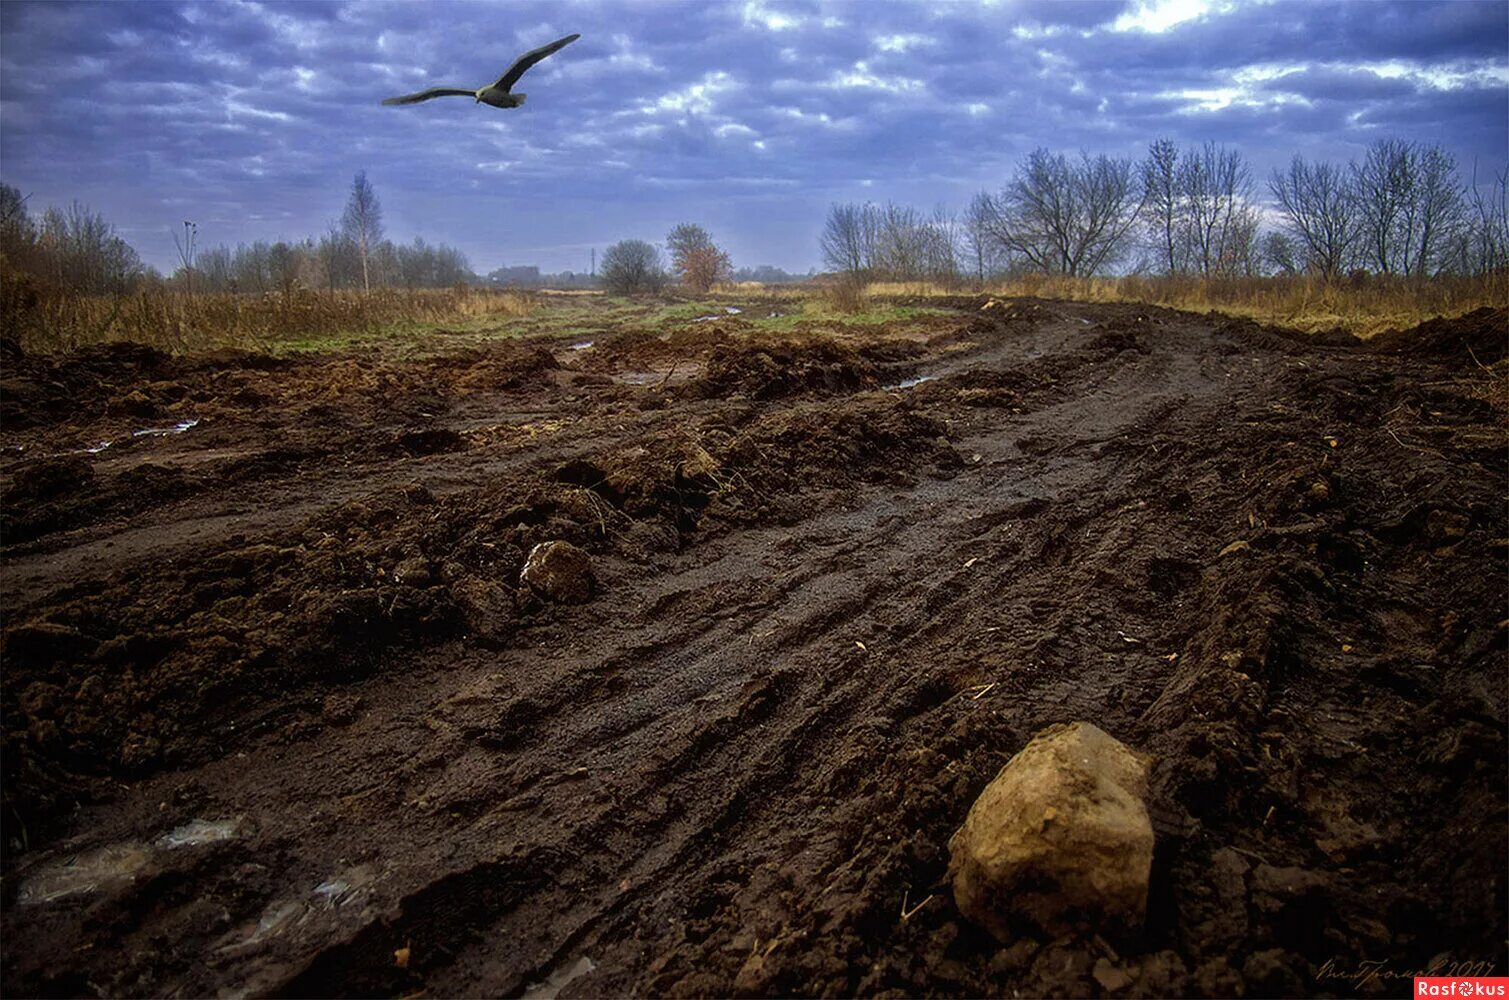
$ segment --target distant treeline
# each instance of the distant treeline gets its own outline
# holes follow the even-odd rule
[[[604,285],[604,276],[567,270],[556,273],[542,273],[536,265],[502,266],[487,274],[483,280],[488,284],[497,287],[528,288],[594,288]],[[781,284],[808,281],[815,275],[815,271],[804,274],[795,274],[771,265],[736,268],[724,276],[735,282],[758,282],[764,284]]]
[[[120,294],[146,286],[163,286],[198,292],[236,292],[263,293],[296,289],[444,288],[478,281],[465,255],[457,249],[418,238],[406,245],[381,238],[380,212],[363,176],[359,176],[353,204],[361,193],[367,199],[355,215],[349,206],[343,223],[331,225],[325,234],[296,242],[280,241],[197,248],[197,227],[186,223],[181,237],[174,235],[182,264],[169,277],[144,264],[137,253],[101,215],[75,202],[67,210],[51,207],[35,218],[29,213],[22,194],[12,186],[0,183],[0,261],[7,272],[25,274],[59,290],[76,294]]]
[[[1169,139],[1153,142],[1142,160],[1081,153],[1077,158],[1039,148],[1023,158],[1003,188],[978,193],[959,216],[940,208],[928,213],[894,203],[831,205],[820,244],[825,267],[861,280],[951,282],[1028,275],[1083,277],[1106,274],[1153,274],[1222,277],[1309,274],[1328,280],[1358,271],[1411,278],[1496,273],[1509,267],[1509,169],[1464,181],[1455,158],[1440,147],[1387,138],[1374,143],[1360,161],[1339,164],[1294,156],[1287,169],[1273,171],[1264,186],[1272,202],[1260,205],[1251,169],[1239,151],[1215,143],[1183,148]]]

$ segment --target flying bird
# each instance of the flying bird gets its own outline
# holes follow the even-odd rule
[[[506,72],[494,83],[476,90],[456,88],[438,87],[407,95],[385,99],[383,105],[409,105],[444,96],[473,96],[477,102],[500,108],[514,108],[524,105],[527,95],[523,93],[511,93],[511,89],[532,66],[579,38],[580,34],[572,34],[521,55]]]

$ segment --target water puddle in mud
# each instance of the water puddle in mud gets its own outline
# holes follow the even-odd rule
[[[148,437],[170,436],[186,432],[199,424],[200,420],[196,418],[177,423],[169,427],[157,428],[145,428],[131,432],[133,438]]]
[[[43,866],[25,878],[18,891],[18,903],[41,904],[130,882],[147,866],[157,852],[198,846],[234,838],[242,822],[238,819],[210,821],[196,819],[161,836],[150,844],[132,841],[114,844],[70,856],[58,863]]]
[[[703,316],[694,318],[691,322],[698,323],[713,321],[727,316],[738,315],[744,311],[741,308],[729,306],[724,308],[723,313]]]
[[[222,955],[235,956],[254,950],[265,941],[319,918],[319,914],[341,911],[361,900],[369,886],[377,880],[374,871],[366,866],[358,866],[337,873],[319,884],[305,897],[276,900],[268,904],[256,921],[227,934],[218,950]]]
[[[931,375],[920,375],[901,380],[896,383],[886,385],[881,388],[888,390],[899,390],[911,388],[926,382],[936,380],[937,376]]]
[[[584,351],[593,348],[594,344],[593,340],[588,340],[573,344],[568,347],[568,350],[575,351]]]
[[[153,437],[173,436],[184,433],[196,426],[201,422],[198,417],[180,422],[168,427],[155,427],[136,430],[131,433],[131,439]],[[93,445],[61,454],[98,454],[114,446],[118,442],[114,440],[104,440]]]
[[[591,972],[597,967],[591,958],[583,955],[570,965],[558,969],[552,973],[543,981],[528,985],[522,995],[523,1000],[555,1000],[563,989],[572,982]]]
[[[233,819],[210,821],[196,819],[162,836],[156,842],[156,846],[167,849],[174,849],[205,844],[230,839],[235,836],[240,824],[239,820]]]
[[[18,890],[18,903],[47,903],[77,894],[93,892],[101,888],[132,880],[150,859],[151,849],[135,842],[109,846],[70,857],[60,864],[48,867],[25,880]]]

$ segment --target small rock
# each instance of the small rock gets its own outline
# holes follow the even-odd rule
[[[485,635],[491,635],[504,629],[516,616],[514,591],[510,588],[469,575],[465,575],[451,583],[449,590],[452,598],[461,608],[467,624],[473,631]]]
[[[1222,557],[1252,550],[1250,543],[1244,540],[1239,540],[1231,543],[1222,549],[1218,557]]]
[[[1013,939],[1012,922],[1022,921],[1054,933],[1075,931],[1085,925],[1110,930],[1140,926],[1145,913],[1154,837],[1146,806],[1147,760],[1090,723],[1078,722],[1047,727],[1005,766],[975,802],[961,828],[950,841],[950,876],[958,909],[1004,941]]]
[[[520,582],[546,598],[563,603],[583,603],[590,600],[595,585],[590,556],[583,550],[566,541],[551,541],[538,544],[530,551],[520,577]]]
[[[1092,975],[1101,988],[1110,994],[1123,989],[1132,983],[1132,977],[1120,968],[1105,958],[1101,958],[1095,964]]]

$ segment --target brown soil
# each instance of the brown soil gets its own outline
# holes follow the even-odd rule
[[[364,354],[281,360],[231,353],[183,359],[121,344],[55,360],[6,354],[0,389],[4,631],[3,991],[11,995],[740,994],[1153,995],[1406,994],[1409,969],[1506,959],[1506,433],[1501,312],[1430,324],[1367,344],[1318,343],[1250,323],[1142,307],[959,299],[957,315],[893,330],[804,330],[775,338],[736,318],[655,334],[607,334],[582,351],[542,340],[415,362]],[[1087,719],[1154,759],[1152,810],[1158,842],[1147,926],[1137,935],[997,942],[959,916],[944,880],[948,838],[999,767],[1046,724]],[[551,605],[517,583],[527,553],[549,539],[591,552],[596,591],[585,605]]]

